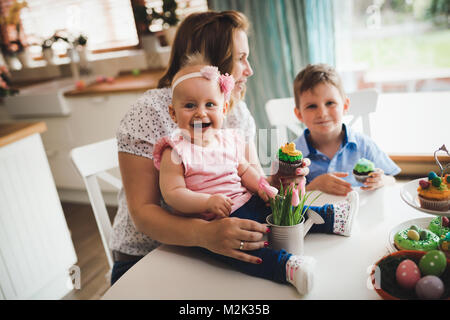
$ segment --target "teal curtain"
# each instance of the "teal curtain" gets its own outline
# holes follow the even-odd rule
[[[236,10],[244,13],[248,18],[251,24],[249,36],[250,55],[249,60],[254,70],[254,74],[247,83],[246,101],[250,111],[254,117],[258,128],[268,128],[269,124],[265,112],[264,105],[268,99],[292,96],[292,83],[297,73],[309,63],[316,63],[320,62],[334,65],[334,37],[332,0],[208,0],[209,9],[218,11],[229,10]]]

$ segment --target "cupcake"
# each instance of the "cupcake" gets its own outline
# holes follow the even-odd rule
[[[434,233],[439,237],[446,234],[450,231],[450,225],[449,218],[447,217],[442,217],[436,216],[438,217],[433,218],[430,222],[428,229]]]
[[[442,235],[440,241],[440,249],[446,253],[450,253],[450,233],[449,231],[446,235]]]
[[[449,210],[450,190],[447,183],[443,183],[443,178],[438,176],[434,172],[430,172],[428,176],[428,181],[424,179],[420,180],[418,189],[417,189],[419,201],[422,208],[431,210],[440,211],[445,211]]]
[[[356,180],[362,183],[366,182],[365,181],[369,176],[369,174],[375,171],[375,166],[373,162],[367,159],[363,158],[362,158],[358,160],[353,169],[353,174]]]
[[[303,161],[303,156],[300,150],[296,150],[296,143],[287,143],[280,148],[277,155],[279,167],[278,171],[281,176],[292,176],[296,175],[296,169],[302,167]]]

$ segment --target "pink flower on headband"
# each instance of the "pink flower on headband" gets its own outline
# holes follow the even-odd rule
[[[219,83],[221,91],[223,92],[227,101],[229,100],[232,89],[233,90],[235,83],[233,76],[228,74],[218,76],[220,77],[219,78]]]
[[[207,79],[216,81],[218,79],[220,74],[218,68],[214,66],[204,66],[200,71],[201,75]]]

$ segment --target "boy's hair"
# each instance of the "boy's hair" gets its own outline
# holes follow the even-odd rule
[[[334,68],[326,64],[310,64],[305,68],[299,72],[294,81],[293,86],[296,107],[299,108],[300,106],[300,97],[302,93],[315,88],[318,84],[325,83],[335,86],[339,91],[344,100],[346,96],[340,78],[338,74]]]

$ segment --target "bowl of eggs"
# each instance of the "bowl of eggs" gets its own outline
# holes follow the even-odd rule
[[[379,260],[373,267],[370,275],[373,286],[380,297],[387,300],[438,299],[450,300],[450,259],[447,259],[444,253],[439,250],[433,250],[428,252],[407,250],[402,250],[390,254]]]

